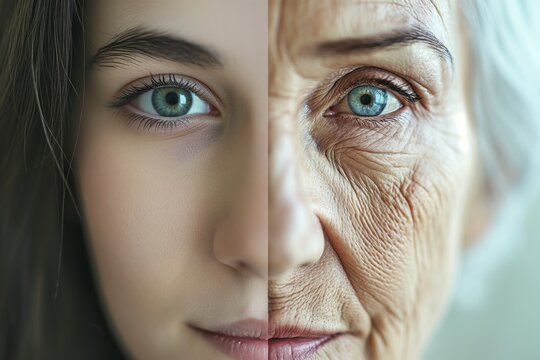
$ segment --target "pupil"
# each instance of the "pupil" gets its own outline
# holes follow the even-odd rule
[[[368,105],[372,102],[372,98],[371,95],[367,94],[363,94],[360,98],[360,101],[362,105]]]
[[[165,97],[165,99],[168,105],[174,105],[178,104],[179,99],[179,95],[175,92],[169,92]]]

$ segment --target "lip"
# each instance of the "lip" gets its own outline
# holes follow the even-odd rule
[[[268,360],[268,326],[266,322],[258,320],[244,320],[210,330],[200,328],[195,326],[190,327],[212,344],[215,348],[237,360]]]
[[[307,359],[316,351],[338,335],[329,335],[313,338],[303,338],[299,337],[295,338],[275,338],[269,339],[269,360],[300,360]]]
[[[322,331],[311,330],[290,326],[272,326],[269,330],[269,360],[302,360],[307,359],[320,348],[324,346],[335,338],[344,334],[341,332]]]

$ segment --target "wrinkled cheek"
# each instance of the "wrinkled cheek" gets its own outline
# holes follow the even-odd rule
[[[415,266],[413,240],[414,226],[406,201],[401,194],[397,186],[361,172],[349,171],[346,180],[333,187],[338,191],[335,196],[340,199],[339,216],[343,233],[335,239],[332,244],[342,261],[345,270],[363,304],[371,315],[385,313],[389,309],[396,314],[404,310],[401,306],[404,302],[409,302],[413,296],[411,286],[405,285],[411,283],[411,276]]]
[[[331,177],[332,183],[327,186],[333,191],[334,205],[339,213],[340,231],[330,239],[342,262],[345,270],[363,305],[375,322],[385,322],[396,331],[412,325],[416,321],[423,321],[442,305],[451,279],[458,247],[461,225],[459,221],[463,206],[463,192],[458,185],[464,181],[462,173],[458,168],[440,164],[436,157],[408,157],[397,154],[367,154],[352,150],[343,149],[333,154],[333,168],[338,169],[339,175]]]

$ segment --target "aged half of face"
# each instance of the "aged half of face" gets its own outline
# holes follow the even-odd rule
[[[476,156],[470,119],[467,113],[464,53],[456,2],[438,1],[311,1],[307,0],[289,1],[271,0],[269,11],[269,162],[270,166],[269,225],[269,319],[271,332],[275,337],[331,335],[320,345],[295,349],[298,354],[310,354],[317,359],[416,359],[445,303],[465,225],[464,215]],[[287,358],[287,349],[270,343],[270,353],[277,358]]]
[[[230,358],[203,336],[203,331],[214,331],[246,319],[256,324],[266,324],[267,318],[267,124],[267,4],[247,0],[224,1],[202,0],[195,2],[173,0],[160,2],[117,0],[87,2],[86,52],[88,65],[77,159],[77,179],[82,201],[89,246],[100,293],[111,324],[126,353],[133,359],[225,359]]]

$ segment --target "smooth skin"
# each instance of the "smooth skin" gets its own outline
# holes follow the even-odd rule
[[[267,40],[267,4],[262,2],[247,0],[201,0],[196,2],[169,0],[162,1],[100,0],[90,2],[86,11],[86,62],[121,32],[137,27],[161,32],[211,49],[221,60],[221,66],[208,67],[134,54],[103,66],[94,63],[87,69],[76,163],[78,184],[93,265],[104,306],[118,340],[129,357],[135,359],[228,359],[190,327],[211,329],[246,319],[267,320],[268,199]],[[203,84],[213,96],[212,104],[220,113],[195,115],[183,126],[164,133],[156,133],[129,121],[127,108],[111,108],[108,104],[131,83],[152,75],[169,74],[189,77]]]
[[[272,325],[340,335],[314,353],[311,359],[418,359],[445,305],[459,254],[464,242],[471,194],[478,182],[477,159],[472,120],[468,114],[465,46],[455,2],[433,1],[269,0],[269,162],[270,166],[269,211],[269,320]],[[390,114],[368,118],[354,115],[343,100],[348,89],[380,79],[388,80],[414,93],[420,100],[412,103],[386,85],[378,85],[396,96],[404,106]],[[372,44],[420,26],[439,40],[452,55],[453,60],[423,40],[383,47]],[[345,40],[355,40],[355,46],[343,46]]]

